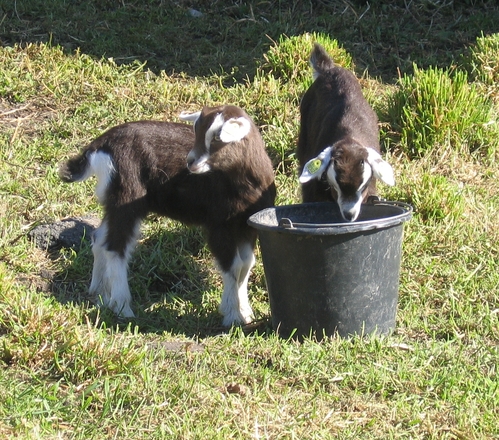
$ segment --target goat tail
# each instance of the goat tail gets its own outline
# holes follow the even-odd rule
[[[330,70],[334,67],[334,62],[325,49],[319,44],[315,42],[314,48],[311,54],[310,62],[314,70],[314,79],[321,74]]]
[[[68,183],[85,180],[93,174],[92,169],[91,163],[90,152],[86,151],[79,155],[75,156],[60,164],[59,169],[59,176],[62,181]]]

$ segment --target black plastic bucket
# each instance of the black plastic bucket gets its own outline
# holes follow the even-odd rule
[[[399,202],[378,201],[373,199],[363,205],[358,219],[351,223],[344,221],[335,203],[311,203],[273,207],[260,211],[249,218],[248,223],[258,230],[262,257],[269,295],[273,328],[283,337],[297,336],[302,337],[314,336],[318,339],[335,335],[346,337],[353,335],[386,334],[395,329],[403,232],[403,223],[412,217],[412,206]]]

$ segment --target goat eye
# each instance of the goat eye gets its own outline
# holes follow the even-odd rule
[[[221,140],[220,136],[220,132],[218,132],[218,133],[214,135],[213,140],[217,142],[220,142]]]

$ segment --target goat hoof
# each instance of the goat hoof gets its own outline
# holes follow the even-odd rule
[[[134,312],[132,310],[129,305],[125,305],[117,306],[116,304],[112,306],[107,305],[107,307],[115,313],[118,317],[122,319],[125,318],[134,318],[135,316]]]
[[[222,323],[224,327],[230,327],[236,325],[244,325],[248,324],[252,322],[252,312],[243,314],[239,312],[236,314],[229,314],[224,317]]]

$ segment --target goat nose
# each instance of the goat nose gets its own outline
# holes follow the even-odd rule
[[[355,220],[356,214],[354,211],[342,211],[342,214],[345,220],[347,221],[351,221]]]

